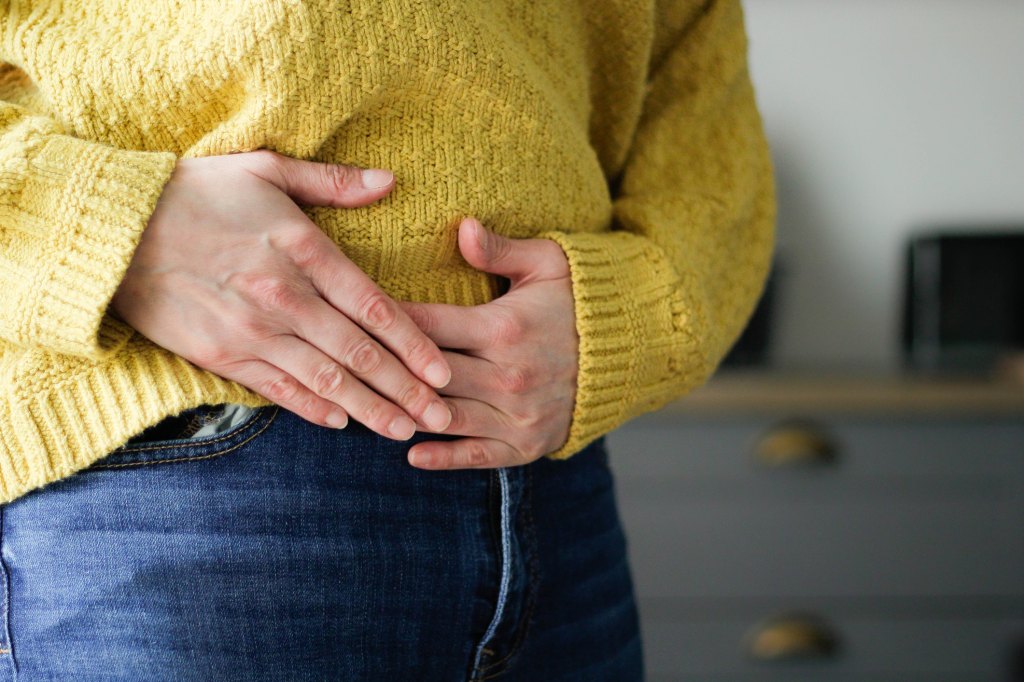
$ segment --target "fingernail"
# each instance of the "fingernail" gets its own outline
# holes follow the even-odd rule
[[[451,373],[444,363],[436,361],[427,366],[425,372],[425,376],[430,384],[437,388],[441,388],[447,385],[451,379]]]
[[[432,459],[430,454],[425,450],[418,450],[414,449],[409,451],[408,456],[409,463],[415,466],[426,466],[430,465]]]
[[[441,431],[448,427],[452,419],[452,414],[446,405],[441,402],[433,402],[428,407],[424,413],[423,418],[425,423],[434,430]]]
[[[365,169],[361,171],[361,178],[364,188],[369,189],[378,189],[387,186],[393,179],[393,172],[382,169]]]
[[[482,249],[486,249],[487,247],[488,239],[487,232],[480,222],[476,221],[475,226],[476,233],[479,244]]]
[[[341,429],[346,427],[348,422],[348,415],[340,411],[332,411],[327,415],[326,420],[328,425],[334,428]]]
[[[405,416],[399,416],[392,421],[387,430],[396,438],[403,440],[411,438],[415,431],[415,425],[412,420]]]

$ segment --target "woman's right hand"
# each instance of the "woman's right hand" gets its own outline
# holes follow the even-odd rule
[[[371,204],[391,192],[394,180],[389,172],[295,159],[266,149],[249,152],[179,160],[160,197],[112,303],[113,312],[153,342],[218,375],[236,381],[315,424],[342,427],[350,416],[385,437],[406,440],[415,432],[414,418],[431,429],[445,429],[452,414],[433,388],[447,385],[451,372],[440,350],[412,321],[295,203],[350,208]]]

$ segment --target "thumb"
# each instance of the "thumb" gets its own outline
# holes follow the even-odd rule
[[[369,204],[388,194],[393,187],[394,177],[392,172],[384,169],[366,169],[349,165],[328,163],[294,158],[269,149],[261,149],[238,156],[249,156],[249,170],[278,187],[295,201],[311,205],[353,208]]]
[[[460,223],[458,237],[460,251],[469,264],[478,270],[503,276],[514,281],[559,277],[567,267],[562,250],[555,242],[545,239],[514,239],[503,236],[485,228],[477,219],[467,217]]]

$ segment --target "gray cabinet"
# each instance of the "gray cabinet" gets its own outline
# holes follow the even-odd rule
[[[962,386],[920,384],[910,391],[899,381],[880,388],[901,398],[860,401],[835,380],[797,386],[781,377],[753,377],[718,382],[659,412],[634,420],[607,437],[641,610],[649,680],[1009,680],[1024,639],[1024,390],[999,390],[1000,398],[986,402]],[[771,400],[750,401],[752,382],[765,389]],[[963,401],[948,395],[961,389]]]

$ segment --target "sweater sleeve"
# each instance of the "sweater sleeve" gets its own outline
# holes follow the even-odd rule
[[[0,99],[0,290],[0,339],[20,347],[46,350],[98,360],[110,355],[133,333],[131,327],[108,312],[109,303],[124,276],[139,239],[176,162],[175,153],[127,150],[65,134],[59,122],[14,102]]]
[[[632,417],[658,408],[706,382],[744,328],[763,289],[774,249],[775,193],[770,155],[748,70],[744,19],[739,0],[710,0],[677,38],[672,38],[649,70],[643,110],[613,199],[611,232],[571,233],[555,230],[537,235],[558,242],[569,260],[580,344],[576,401],[568,441],[546,457],[563,460]]]

